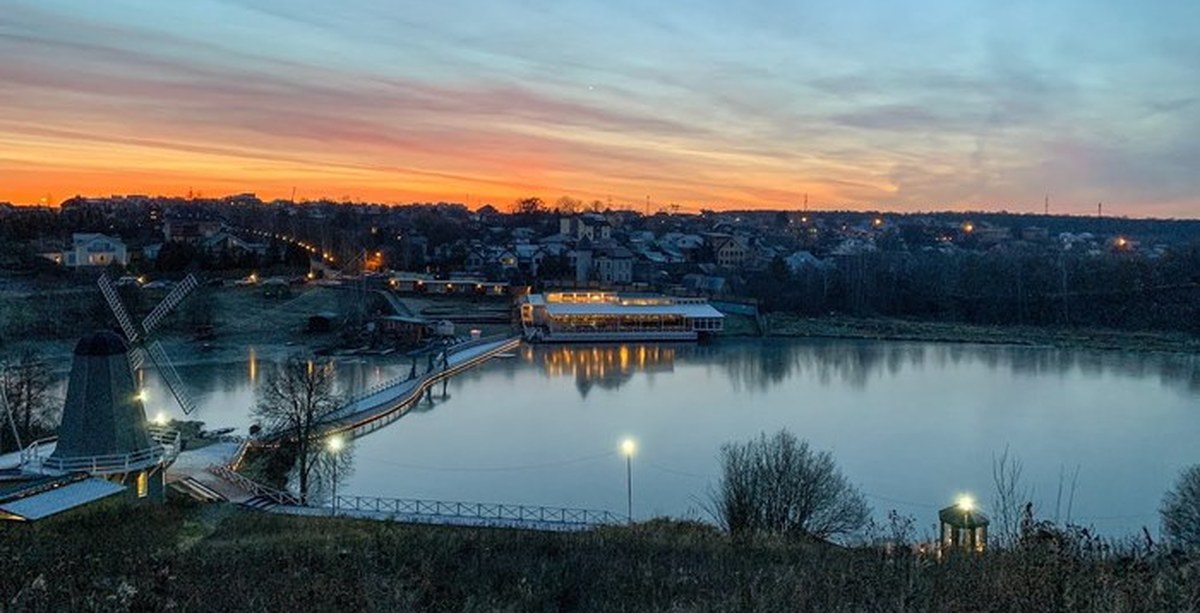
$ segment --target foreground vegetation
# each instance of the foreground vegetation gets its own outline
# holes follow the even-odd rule
[[[1130,550],[1124,553],[1067,546],[1034,546],[938,561],[905,553],[888,555],[882,548],[841,548],[793,539],[730,539],[708,526],[664,521],[571,534],[411,525],[338,519],[274,516],[223,506],[132,507],[111,505],[36,524],[0,526],[0,558],[8,562],[0,578],[0,603],[13,610],[563,610],[627,611],[631,610],[1010,611],[1184,611],[1200,607],[1200,557]]]

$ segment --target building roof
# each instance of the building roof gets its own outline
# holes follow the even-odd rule
[[[988,518],[982,513],[978,511],[964,509],[956,504],[939,510],[939,518],[941,522],[948,524],[956,528],[974,529],[974,528],[987,526],[989,522]]]
[[[57,486],[35,494],[0,503],[0,514],[8,514],[24,520],[38,520],[124,491],[124,486],[99,478],[88,478]]]
[[[626,305],[611,303],[590,303],[580,304],[551,302],[546,304],[547,313],[551,316],[575,316],[598,315],[614,316],[629,315],[676,315],[693,318],[722,318],[725,316],[709,304],[700,303],[696,304],[632,305]]]

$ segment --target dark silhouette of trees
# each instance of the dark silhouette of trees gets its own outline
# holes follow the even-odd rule
[[[848,535],[866,526],[871,512],[863,496],[842,474],[830,453],[812,451],[807,443],[784,429],[769,437],[764,433],[757,439],[744,443],[727,443],[720,451],[722,478],[711,498],[714,513],[721,526],[733,535],[770,534],[821,539]]]
[[[1200,465],[1194,465],[1182,471],[1172,490],[1168,491],[1164,496],[1160,510],[1163,531],[1169,540],[1175,545],[1190,549],[1200,549]]]
[[[339,406],[334,391],[334,367],[332,361],[318,361],[308,356],[294,354],[267,375],[260,389],[258,401],[253,413],[269,431],[283,434],[286,445],[294,454],[299,496],[302,503],[307,502],[313,471],[318,467],[318,459],[322,449],[320,441],[316,438],[320,421]]]
[[[37,350],[28,348],[20,351],[5,361],[0,370],[0,383],[3,387],[8,415],[4,416],[3,421],[12,423],[0,423],[3,428],[0,438],[0,448],[14,449],[17,443],[13,439],[13,427],[22,444],[27,444],[54,431],[53,399],[50,394],[53,378],[49,365]]]

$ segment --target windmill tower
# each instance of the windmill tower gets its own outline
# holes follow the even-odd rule
[[[184,280],[139,324],[134,321],[122,303],[107,275],[100,277],[98,285],[127,338],[110,331],[99,331],[83,337],[75,347],[57,445],[52,455],[39,462],[43,472],[86,473],[133,487],[132,492],[139,498],[162,499],[164,492],[164,471],[180,450],[178,433],[147,423],[143,402],[144,397],[135,384],[135,371],[142,367],[148,355],[185,414],[194,410],[194,404],[184,390],[178,374],[158,341],[147,342],[149,336],[171,310],[181,302],[198,284],[193,275]]]

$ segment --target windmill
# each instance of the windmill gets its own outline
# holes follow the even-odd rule
[[[158,340],[153,339],[154,332],[168,314],[180,304],[200,283],[191,273],[182,281],[139,323],[130,314],[121,300],[114,285],[106,273],[97,280],[100,290],[123,332],[129,345],[128,360],[132,372],[136,372],[143,367],[148,356],[174,398],[186,415],[191,414],[197,406],[186,391],[181,378]]]

